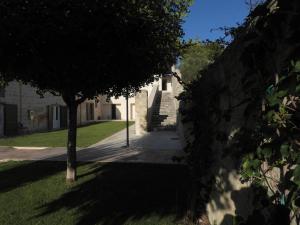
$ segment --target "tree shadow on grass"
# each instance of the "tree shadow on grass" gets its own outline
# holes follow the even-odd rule
[[[31,161],[21,162],[11,162],[7,163],[1,168],[0,173],[0,193],[8,192],[14,189],[33,182],[44,179],[48,177],[56,174],[65,170],[66,168],[66,162],[62,162],[40,161],[35,162]]]
[[[75,209],[80,215],[77,225],[101,224],[108,225],[118,225],[125,224],[128,220],[133,221],[137,221],[155,215],[161,218],[171,216],[175,216],[174,224],[184,217],[187,207],[187,192],[189,184],[189,177],[187,168],[183,166],[170,165],[138,164],[111,163],[107,164],[94,164],[89,172],[80,176],[81,179],[86,176],[92,176],[90,179],[74,187],[69,191],[54,201],[40,207],[44,212],[37,217],[40,217],[54,213],[64,208],[71,209]]]

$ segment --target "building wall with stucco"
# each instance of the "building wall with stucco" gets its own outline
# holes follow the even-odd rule
[[[12,81],[4,88],[2,88],[0,98],[0,136],[5,135],[5,123],[9,122],[9,124],[14,123],[14,130],[16,125],[17,127],[16,134],[20,134],[37,131],[40,131],[64,128],[60,125],[56,128],[49,119],[49,110],[53,114],[50,118],[55,118],[55,110],[58,106],[58,114],[64,112],[65,124],[67,121],[67,110],[60,110],[67,107],[61,96],[55,96],[50,93],[47,93],[42,97],[36,93],[37,89],[29,85],[25,85],[20,82]],[[87,100],[78,107],[78,125],[82,125],[97,120],[100,116],[100,104],[95,104],[95,100]],[[91,110],[91,103],[93,106],[93,119],[91,116],[87,116],[87,104]],[[13,116],[4,114],[12,113],[15,115],[7,121],[8,116],[12,117]],[[6,110],[12,107],[12,111]]]

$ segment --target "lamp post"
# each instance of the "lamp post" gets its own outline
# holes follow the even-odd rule
[[[129,147],[129,109],[128,94],[129,96],[128,91],[128,87],[126,90],[126,147]]]

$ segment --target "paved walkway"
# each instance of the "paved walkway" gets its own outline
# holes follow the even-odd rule
[[[88,161],[111,162],[135,162],[152,163],[169,164],[176,163],[171,159],[175,156],[183,156],[182,145],[176,132],[166,131],[148,133],[142,136],[135,136],[134,126],[130,126],[130,147],[126,149],[126,130],[121,131],[87,148],[78,150],[77,155],[78,161],[88,162]],[[66,160],[66,148],[49,148],[41,150],[8,148],[0,147],[0,161],[15,160],[41,160],[64,161]]]

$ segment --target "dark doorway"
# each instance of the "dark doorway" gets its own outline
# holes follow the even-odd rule
[[[95,106],[94,103],[86,103],[86,117],[87,121],[94,120],[94,110]]]
[[[112,104],[112,119],[115,120],[116,120],[116,105],[114,104]]]
[[[66,106],[60,106],[60,128],[67,128],[68,122],[67,123],[68,119],[68,110]]]
[[[4,107],[4,133],[6,136],[10,136],[17,135],[18,131],[18,122],[17,118],[18,114],[18,110],[17,105],[13,105],[7,104]]]
[[[162,90],[165,91],[167,90],[167,79],[166,78],[162,78]]]
[[[94,120],[94,109],[95,107],[94,103],[91,103],[90,106],[90,116],[91,120]]]

